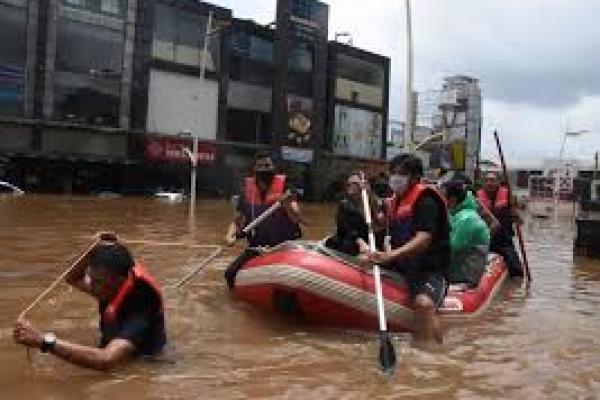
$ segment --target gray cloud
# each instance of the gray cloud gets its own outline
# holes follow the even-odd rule
[[[412,0],[416,90],[437,89],[445,75],[464,74],[479,78],[483,92],[485,129],[498,128],[502,130],[507,153],[515,159],[554,157],[561,132],[568,128],[565,122],[568,116],[573,116],[570,128],[600,131],[600,114],[597,106],[600,100],[600,0]],[[330,37],[337,31],[351,31],[356,46],[392,57],[390,116],[403,119],[405,81],[405,25],[403,0],[373,0],[367,3],[350,0],[330,0]],[[276,0],[215,0],[217,4],[232,8],[235,16],[254,19],[266,24],[274,19]],[[600,145],[600,135],[579,141],[589,143],[590,150]],[[484,134],[484,151],[493,152],[493,147]]]

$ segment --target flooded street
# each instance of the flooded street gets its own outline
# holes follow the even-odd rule
[[[390,398],[521,398],[591,399],[600,397],[600,312],[600,263],[572,257],[572,227],[569,221],[557,225],[553,220],[528,221],[525,231],[534,282],[528,295],[508,283],[484,315],[447,331],[442,352],[432,353],[411,349],[407,334],[394,336],[399,362],[393,378],[382,377],[377,371],[377,336],[369,334],[323,330],[292,324],[257,312],[229,297],[221,272],[236,254],[232,251],[216,261],[180,290],[165,290],[168,332],[171,346],[161,361],[136,362],[107,375],[74,367],[33,350],[29,362],[26,351],[12,342],[12,323],[21,310],[63,270],[89,242],[92,233],[111,229],[125,239],[219,244],[232,213],[230,203],[220,200],[200,200],[193,234],[189,229],[187,204],[168,204],[141,198],[103,199],[87,197],[28,196],[19,198],[0,198],[0,385],[3,399],[115,399],[262,398],[343,399]],[[92,345],[96,339],[97,310],[93,300],[62,285],[29,316],[40,329],[54,330],[59,337]],[[135,244],[130,246],[136,256],[144,261],[165,286],[175,281],[210,253],[210,249]],[[333,206],[304,205],[306,219],[311,223],[304,237],[317,240],[329,233],[333,223]]]

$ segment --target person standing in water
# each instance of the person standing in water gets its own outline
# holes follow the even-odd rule
[[[27,320],[21,319],[15,323],[13,334],[15,342],[30,348],[39,348],[41,352],[51,354],[73,364],[87,368],[106,371],[139,355],[149,356],[159,354],[167,343],[161,291],[155,280],[143,266],[134,260],[127,248],[117,242],[115,237],[114,241],[103,240],[84,257],[66,277],[67,283],[96,299],[99,303],[100,323],[100,341],[98,347],[82,345],[60,338],[52,332],[42,333]]]
[[[243,195],[239,196],[241,201],[236,210],[235,219],[230,225],[225,239],[228,245],[234,244],[244,228],[249,223],[278,201],[288,190],[287,176],[280,174],[276,174],[274,162],[268,153],[261,151],[255,155],[252,171],[252,176],[247,177],[244,182]],[[300,223],[301,219],[300,207],[296,199],[292,196],[283,202],[282,206],[246,236],[250,248],[241,255],[225,272],[225,277],[229,286],[233,288],[236,272],[246,260],[257,255],[255,248],[270,247],[275,246],[286,241],[299,239],[301,235]]]

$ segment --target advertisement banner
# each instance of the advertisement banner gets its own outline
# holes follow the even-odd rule
[[[333,134],[333,152],[338,155],[344,155],[377,159],[381,158],[383,119],[381,114],[362,109],[358,109],[341,105],[336,105],[335,110],[335,116]]]
[[[287,125],[288,130],[283,142],[282,150],[282,157],[284,160],[302,163],[311,163],[313,159],[314,131],[313,122],[313,104],[312,100],[288,95],[287,106],[287,114],[288,118]]]
[[[183,148],[187,148],[192,149],[192,139],[184,137],[174,137],[149,135],[144,138],[144,159],[149,162],[189,163],[190,161]],[[200,142],[198,146],[198,164],[214,164],[216,157],[216,149],[213,144]]]

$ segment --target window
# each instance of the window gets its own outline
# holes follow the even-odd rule
[[[311,0],[293,0],[291,7],[291,12],[293,16],[307,20],[313,20],[314,16],[315,16],[318,5],[317,1]]]
[[[114,14],[116,15],[121,13],[121,1],[119,0],[102,0],[101,4],[101,8],[100,8],[102,12],[110,14]]]
[[[124,11],[124,0],[62,0],[63,4],[70,6],[84,9],[95,12],[119,16],[123,15]]]
[[[11,38],[8,40],[0,39],[0,115],[8,115],[15,116],[23,114],[25,81],[26,53],[27,41],[26,32],[27,18],[26,9],[18,7],[0,4],[0,38]]]
[[[249,143],[255,143],[266,144],[270,143],[271,137],[271,118],[270,114],[247,110],[233,109],[228,109],[227,116],[227,125],[228,139],[233,141]]]
[[[83,123],[114,126],[118,125],[121,70],[122,66],[123,37],[122,32],[102,27],[62,18],[57,25],[57,42],[55,71],[55,85],[54,118]]]
[[[249,57],[254,60],[259,61],[270,63],[273,61],[273,43],[266,39],[256,36],[250,36],[250,46]]]
[[[295,43],[290,47],[288,62],[288,72],[287,76],[288,84],[288,88],[291,93],[297,94],[303,96],[311,97],[313,92],[313,55],[312,48],[307,43]]]
[[[337,56],[337,76],[349,80],[362,83],[373,86],[383,87],[384,77],[384,70],[383,66],[346,55],[341,54]]]
[[[188,11],[158,3],[156,4],[152,54],[154,58],[186,65],[199,67],[201,62],[206,30],[207,17],[191,13]],[[218,32],[210,35],[208,39],[207,69],[215,71],[219,68],[220,48],[220,40]],[[219,23],[213,20],[213,27]]]

